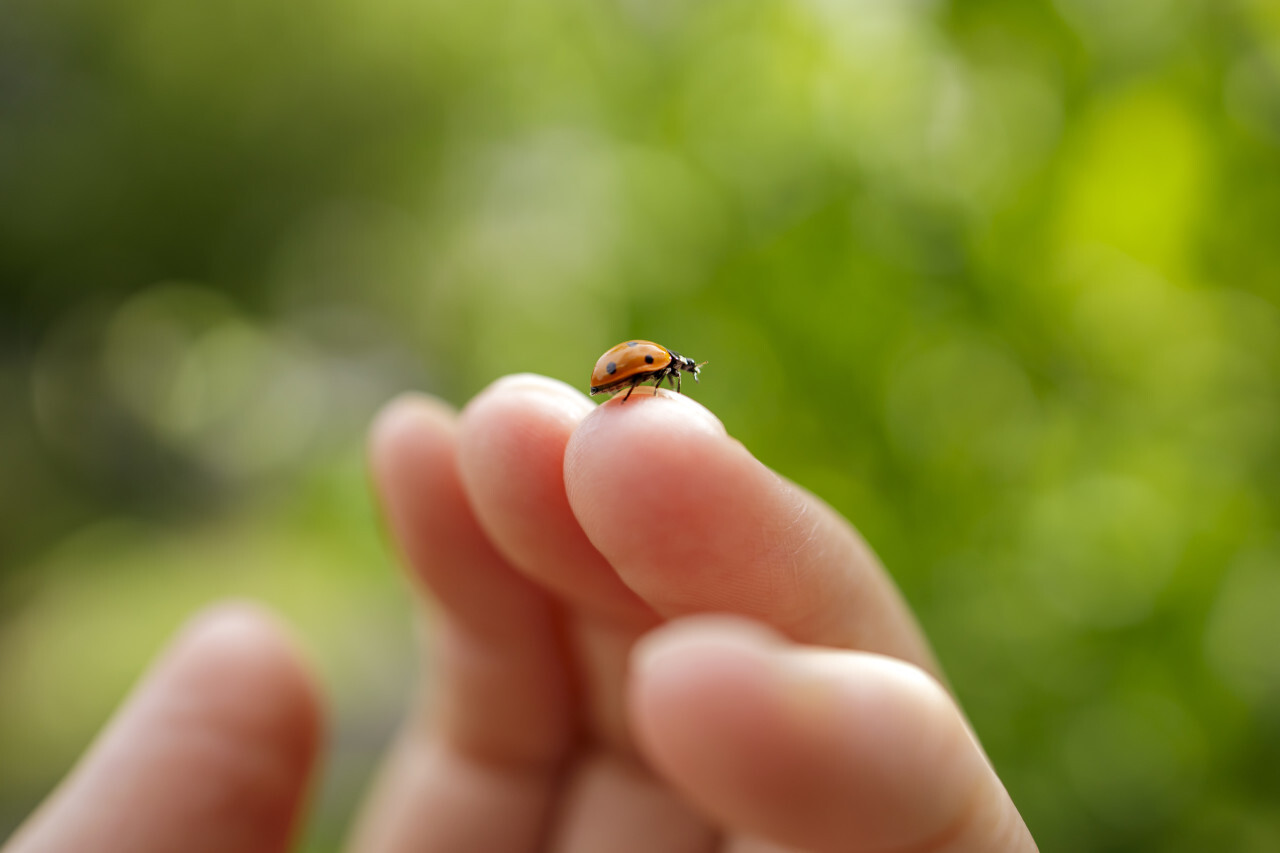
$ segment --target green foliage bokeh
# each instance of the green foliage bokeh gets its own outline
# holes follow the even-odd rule
[[[540,371],[583,388],[598,353],[627,336],[651,338],[709,363],[693,393],[763,460],[832,503],[862,530],[916,608],[977,730],[1044,850],[1280,850],[1280,537],[1280,14],[1266,1],[1072,0],[721,2],[327,2],[122,0],[112,4],[7,0],[0,5],[0,471],[0,831],[14,825],[69,763],[169,629],[200,602],[231,593],[265,598],[300,626],[336,696],[337,749],[308,844],[329,850],[404,691],[407,613],[362,480],[360,434],[378,404],[402,388],[418,387],[459,403],[505,372]]]

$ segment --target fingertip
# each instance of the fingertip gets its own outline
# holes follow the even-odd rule
[[[283,814],[285,807],[276,804],[288,802],[304,791],[326,727],[324,702],[312,661],[290,628],[274,613],[258,603],[231,599],[211,605],[187,621],[120,717],[120,732],[106,741],[116,746],[140,738],[149,727],[164,732],[174,754],[195,749],[186,739],[205,738],[216,755],[196,754],[190,762],[221,760],[222,780],[210,778],[209,785],[238,786],[258,801],[266,814]],[[157,765],[167,763],[169,756],[157,754]]]
[[[701,405],[681,396],[646,397],[601,405],[576,428],[566,448],[563,470],[567,499],[585,535],[631,588],[663,616],[681,616],[696,612],[730,612],[760,618],[789,629],[790,610],[800,618],[814,611],[803,572],[787,572],[787,563],[798,563],[807,550],[790,541],[805,532],[794,524],[806,507],[800,495],[726,432],[722,424]],[[780,610],[783,618],[767,618]]]
[[[373,496],[380,510],[380,516],[397,548],[404,550],[413,539],[416,513],[426,487],[423,483],[449,479],[452,470],[458,414],[453,407],[436,397],[416,392],[407,392],[396,397],[383,406],[370,425],[367,447],[367,461]]]
[[[644,417],[647,424],[671,430],[699,429],[714,435],[727,435],[727,430],[717,416],[706,407],[691,397],[673,390],[644,385],[635,387],[628,399],[626,392],[618,393],[595,408],[599,419],[629,414],[633,417]]]
[[[673,679],[681,676],[688,670],[703,671],[708,663],[713,663],[727,654],[736,655],[744,651],[752,652],[763,651],[781,642],[781,635],[759,622],[728,614],[703,614],[670,621],[651,631],[634,644],[631,656],[631,671],[636,679]]]
[[[733,619],[695,617],[655,632],[636,648],[630,707],[641,748],[660,774],[722,823],[786,845],[815,850],[941,849],[970,850],[1034,849],[1009,799],[972,739],[957,707],[940,684],[918,667],[883,656],[792,645],[776,633]]]
[[[226,602],[205,611],[186,623],[67,779],[14,838],[12,851],[99,849],[106,837],[116,849],[210,851],[231,849],[256,853],[285,850],[295,830],[320,741],[321,711],[311,670],[286,628],[260,606]]]
[[[769,709],[749,697],[758,685],[771,683],[769,651],[780,639],[776,633],[759,623],[729,615],[709,614],[676,619],[646,634],[633,646],[629,670],[628,712],[641,748],[660,769],[679,779],[686,764],[702,766],[715,762],[719,742],[705,737],[700,729],[708,718],[714,718],[719,732],[732,738],[738,729],[769,725],[766,721],[741,718],[740,712],[750,718]]]
[[[460,478],[477,519],[496,549],[521,573],[575,606],[612,620],[650,625],[654,614],[621,581],[588,540],[568,504],[564,472],[566,446],[575,430],[596,408],[583,394],[562,382],[533,374],[519,374],[498,379],[465,407],[458,422],[458,459]]]
[[[590,399],[573,387],[559,380],[533,373],[518,373],[502,377],[492,383],[479,394],[468,407],[496,398],[532,401],[541,407],[547,407],[576,421],[580,419],[595,408]]]
[[[607,559],[624,583],[659,613],[670,618],[708,612],[731,612],[769,623],[790,637],[819,644],[877,651],[929,666],[933,656],[895,587],[854,529],[830,507],[777,474],[725,431],[723,425],[701,405],[685,396],[666,394],[622,400],[615,398],[587,416],[569,439],[562,469],[569,505],[590,542]]]
[[[226,599],[209,605],[190,616],[179,630],[177,641],[179,645],[212,646],[224,649],[235,649],[263,642],[270,645],[295,646],[294,641],[289,630],[271,610],[259,603],[245,599]]]
[[[406,440],[411,440],[420,433],[424,426],[450,422],[456,417],[456,410],[446,402],[434,396],[419,392],[406,392],[397,396],[384,405],[374,417],[369,430],[369,447],[375,462],[388,451],[392,451]]]
[[[733,456],[731,464],[747,460],[758,465],[739,443],[728,438],[723,424],[707,409],[684,395],[651,393],[624,401],[621,394],[594,409],[578,426],[565,449],[564,475],[570,503],[589,534],[601,527],[600,517],[622,518],[612,500],[600,491],[620,482],[627,485],[620,492],[635,503],[655,508],[643,519],[657,522],[658,507],[670,507],[670,497],[686,491],[680,481],[689,477],[700,479],[699,470]]]
[[[194,681],[199,685],[237,683],[236,693],[269,697],[271,701],[248,704],[226,696],[226,691],[209,691],[207,709],[226,713],[225,721],[250,727],[240,734],[291,746],[304,756],[316,747],[323,724],[323,707],[313,664],[291,630],[270,610],[255,602],[231,600],[214,604],[192,617],[180,631],[166,660],[166,668],[174,677]]]
[[[423,392],[407,391],[392,398],[376,413],[373,422],[375,432],[393,430],[397,425],[412,421],[417,418],[433,415],[437,416],[450,415],[455,412],[454,407],[440,398]]]
[[[587,398],[567,384],[541,375],[524,373],[505,376],[488,385],[466,405],[460,414],[462,463],[470,480],[497,467],[507,472],[514,465],[523,465],[549,457],[557,459],[557,488],[561,488],[561,458],[567,437],[581,420],[595,408]]]

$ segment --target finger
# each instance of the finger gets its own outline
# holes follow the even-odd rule
[[[955,703],[933,678],[914,666],[879,655],[795,646],[761,626],[735,618],[707,616],[687,619],[657,630],[636,647],[630,710],[644,751],[669,782],[727,827],[812,852],[901,850],[997,853],[1032,851],[1036,848],[1012,802],[971,736]]]
[[[594,407],[582,394],[562,383],[529,374],[500,379],[474,399],[461,414],[458,445],[460,471],[471,505],[490,540],[512,565],[564,602],[578,676],[578,698],[584,710],[584,749],[566,777],[550,848],[565,851],[651,849],[705,851],[715,847],[714,831],[637,760],[626,724],[622,698],[629,649],[637,637],[657,622],[658,616],[626,586],[586,538],[568,506],[563,477],[564,449],[574,428]]]
[[[241,605],[218,608],[193,621],[154,666],[72,774],[11,841],[5,853],[72,853],[76,851],[247,851],[253,853],[288,850],[316,753],[320,727],[318,705],[310,676],[283,631],[258,609]]]
[[[386,764],[353,837],[353,848],[363,851],[411,849],[525,849],[545,832],[551,792],[576,731],[558,613],[547,594],[510,567],[477,524],[460,482],[457,463],[457,418],[445,405],[424,397],[406,397],[387,406],[372,430],[371,465],[393,539],[404,553],[414,585],[429,591],[441,610],[434,618],[434,661],[421,706],[412,710]]]
[[[721,853],[802,853],[798,848],[782,846],[755,836],[745,836],[740,835],[729,838],[721,849]]]
[[[394,540],[404,553],[413,580],[427,588],[442,612],[434,618],[441,626],[437,649],[448,680],[439,692],[444,702],[419,719],[458,743],[465,750],[510,759],[542,760],[563,750],[568,732],[568,676],[562,664],[559,616],[549,596],[514,570],[494,549],[476,521],[460,481],[457,462],[458,423],[455,415],[443,404],[428,398],[409,396],[389,404],[374,426],[371,444],[373,473]]]
[[[801,641],[891,654],[936,671],[928,646],[894,586],[858,535],[831,508],[761,465],[705,408],[686,397],[665,393],[659,396],[635,396],[624,405],[617,397],[590,414],[572,435],[564,456],[568,501],[585,534],[629,586],[661,614],[670,617],[701,611],[727,611],[759,619]]]
[[[593,752],[575,772],[564,794],[560,820],[546,849],[567,853],[648,853],[653,850],[668,853],[708,853],[720,849],[718,833],[683,797],[638,761],[611,752]]]
[[[527,373],[500,379],[475,398],[462,413],[459,446],[460,472],[477,517],[497,549],[515,566],[582,612],[641,630],[656,624],[656,615],[636,594],[626,587],[584,534],[569,506],[564,483],[564,452],[574,428],[596,407],[579,392],[560,382]]]
[[[616,573],[589,542],[569,507],[563,476],[565,446],[578,423],[595,408],[582,394],[562,383],[529,374],[500,379],[474,399],[461,414],[458,443],[459,467],[469,500],[487,536],[514,567],[565,602],[571,612],[570,631],[581,673],[579,695],[587,711],[585,722],[595,740],[628,752],[631,748],[621,708],[623,676],[631,642],[657,622],[658,616],[620,581]]]

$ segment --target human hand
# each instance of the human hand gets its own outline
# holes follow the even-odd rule
[[[653,401],[645,389],[597,408],[567,385],[519,375],[497,382],[458,415],[431,399],[409,397],[389,405],[374,427],[371,462],[391,526],[424,601],[436,601],[422,701],[411,710],[352,837],[355,851],[724,850],[740,853],[786,850],[1028,851],[1036,846],[938,676],[926,643],[887,577],[855,533],[824,504],[765,469],[697,402],[666,392]],[[239,610],[206,619],[176,644],[81,766],[6,853],[75,850],[284,850],[315,751],[315,699],[288,645],[261,616]]]

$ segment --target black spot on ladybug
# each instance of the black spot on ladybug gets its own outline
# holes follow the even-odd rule
[[[646,364],[650,364],[654,363],[654,357],[651,355],[646,355],[645,360]]]
[[[611,361],[606,365],[606,370],[608,374],[612,375],[616,372],[617,366],[615,362]]]
[[[633,347],[638,345],[640,343],[637,341],[631,341],[627,343],[628,348],[629,347]]]

